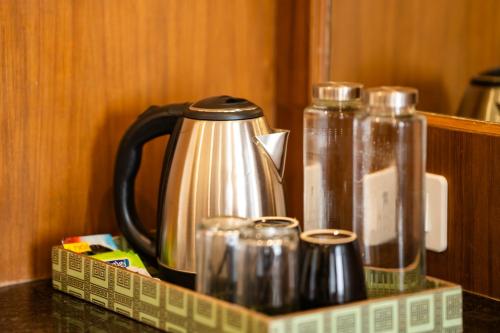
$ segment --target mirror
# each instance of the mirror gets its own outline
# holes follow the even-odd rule
[[[320,0],[313,2],[311,9],[311,83],[325,80],[361,82],[366,87],[384,85],[401,85],[416,87],[420,93],[418,109],[436,113],[492,121],[500,121],[500,24],[500,1],[435,0],[408,0],[402,1],[380,0]]]

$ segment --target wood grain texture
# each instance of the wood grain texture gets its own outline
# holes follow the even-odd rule
[[[284,184],[287,207],[287,215],[295,217],[302,222],[303,192],[302,159],[302,144],[303,110],[308,103],[310,89],[309,84],[309,18],[310,2],[306,0],[279,0],[278,5],[278,10],[276,41],[276,101],[277,105],[276,118],[276,123],[278,127],[292,130],[289,137]]]
[[[333,0],[314,0],[310,2],[310,17],[309,34],[310,38],[309,42],[310,46],[309,63],[310,70],[309,77],[310,84],[312,83],[323,82],[331,80],[331,69],[332,61],[331,57],[332,47],[332,40],[333,24],[332,20],[333,16]]]
[[[367,86],[392,85],[404,85],[416,87],[420,92],[419,109],[448,114],[453,114],[457,111],[461,97],[471,77],[489,68],[500,66],[500,0],[438,0],[335,0],[332,7],[333,15],[332,22],[331,79],[337,80],[361,82]],[[321,29],[313,24],[312,29]]]
[[[0,284],[49,276],[49,247],[65,236],[114,231],[115,227],[111,190],[114,156],[120,137],[135,117],[149,105],[192,100],[216,94],[232,94],[248,98],[263,107],[268,118],[274,123],[275,83],[275,37],[276,3],[272,1],[214,1],[110,0],[58,1],[54,0],[32,1],[5,0],[0,2],[0,177]],[[138,182],[137,198],[139,211],[150,224],[154,224],[161,159],[166,139],[147,145]]]
[[[441,120],[431,116],[427,118],[429,123],[428,136],[427,171],[445,176],[448,182],[448,248],[444,253],[427,252],[428,274],[443,279],[461,284],[465,289],[494,297],[500,298],[500,287],[498,275],[500,271],[500,206],[499,202],[500,192],[500,124],[490,124],[497,129],[474,133],[456,129],[464,126],[463,122],[473,122],[472,120],[456,119],[450,118],[444,127]]]

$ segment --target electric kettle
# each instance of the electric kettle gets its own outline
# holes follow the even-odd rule
[[[114,178],[114,193],[115,211],[120,229],[128,241],[143,254],[157,260],[161,277],[168,281],[190,288],[194,288],[195,278],[195,233],[197,224],[205,217],[226,215],[244,217],[275,216],[286,216],[282,183],[289,130],[271,130],[264,117],[261,108],[247,100],[228,96],[218,96],[205,99],[192,104],[173,104],[160,107],[152,106],[133,123],[122,138],[117,153]],[[156,137],[170,134],[164,158],[159,196],[156,238],[150,236],[138,217],[134,200],[134,181],[140,165],[142,148],[145,143]]]
[[[500,122],[500,68],[496,68],[482,73],[474,77],[470,80],[470,84],[466,90],[462,99],[460,106],[456,115],[462,117],[472,118],[480,120],[496,122]]]

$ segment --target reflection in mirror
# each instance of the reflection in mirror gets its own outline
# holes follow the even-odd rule
[[[460,106],[456,115],[460,117],[467,117],[485,121],[500,122],[500,67],[482,73],[472,78],[462,98]]]

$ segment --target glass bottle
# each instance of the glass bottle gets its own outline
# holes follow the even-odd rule
[[[354,198],[353,218],[354,230],[357,234],[361,244],[367,289],[370,296],[418,290],[423,286],[425,279],[425,199],[426,131],[426,121],[424,117],[416,114],[415,109],[418,94],[416,89],[403,87],[380,87],[365,90],[363,100],[366,105],[366,112],[354,120],[353,168]]]
[[[360,98],[362,85],[357,83],[341,82],[328,82],[313,85],[312,105],[304,110],[303,158],[304,168],[304,230],[323,229],[339,229],[352,230],[352,129],[354,116],[360,112],[361,106]]]

